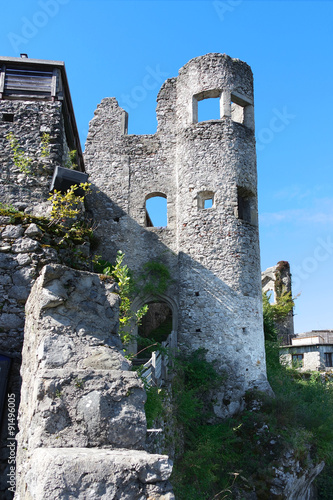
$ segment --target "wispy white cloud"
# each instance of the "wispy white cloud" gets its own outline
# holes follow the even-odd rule
[[[313,206],[309,208],[289,209],[273,212],[265,212],[261,214],[259,218],[261,224],[266,226],[275,225],[282,223],[305,224],[329,224],[333,223],[333,198],[326,198],[322,199],[317,199],[313,200]]]
[[[310,187],[300,184],[295,184],[293,185],[286,186],[273,194],[273,198],[279,200],[288,200],[301,201],[311,197],[320,196],[320,193],[323,194],[323,192],[327,191],[328,187],[327,185],[323,185],[317,184]]]

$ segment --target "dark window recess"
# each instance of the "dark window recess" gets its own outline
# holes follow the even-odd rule
[[[237,192],[238,196],[238,218],[249,223],[255,223],[254,218],[254,203],[255,199],[253,194],[249,191],[243,188],[239,187]]]
[[[152,302],[148,304],[148,310],[141,323],[138,327],[138,333],[139,335],[137,349],[137,358],[142,360],[144,364],[150,357],[152,352],[157,350],[157,343],[165,342],[172,331],[173,320],[171,308],[164,302]],[[146,338],[146,342],[142,340]],[[140,364],[139,360],[136,364]]]
[[[251,222],[251,210],[250,203],[249,199],[242,196],[243,195],[238,194],[238,211],[239,219],[241,219],[248,222]]]
[[[13,122],[14,120],[14,114],[10,113],[3,113],[2,116],[2,121],[7,122]]]
[[[327,367],[331,367],[333,366],[332,361],[332,353],[325,353],[325,366]]]
[[[292,357],[292,363],[296,368],[301,367],[303,367],[303,354],[293,354]]]

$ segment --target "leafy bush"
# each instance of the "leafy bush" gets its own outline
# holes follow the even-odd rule
[[[146,385],[146,389],[147,399],[145,405],[145,410],[147,422],[147,427],[149,428],[153,426],[154,421],[163,415],[164,409],[164,404],[165,393],[161,388]]]
[[[295,460],[299,460],[302,466],[306,467],[310,452],[314,463],[324,460],[328,464],[318,479],[319,498],[329,499],[332,483],[331,474],[333,467],[333,386],[323,382],[320,373],[301,374],[280,364],[278,358],[278,342],[266,342],[267,361],[269,381],[275,393],[275,398],[255,391],[246,394],[246,409],[242,413],[220,423],[214,423],[210,406],[205,397],[211,384],[220,383],[213,365],[204,360],[204,351],[198,351],[181,359],[173,385],[174,409],[178,425],[183,427],[184,443],[184,454],[175,461],[174,470],[171,480],[178,500],[195,500],[230,499],[235,498],[236,490],[243,492],[255,490],[259,498],[270,500],[270,481],[273,477],[273,468],[287,450],[293,450]]]

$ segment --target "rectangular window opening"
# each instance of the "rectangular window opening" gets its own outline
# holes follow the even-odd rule
[[[2,121],[7,122],[13,122],[14,120],[14,114],[12,113],[3,113],[2,116]]]
[[[198,122],[213,120],[220,120],[220,97],[211,98],[207,98],[202,100],[198,102]]]
[[[292,357],[292,364],[294,368],[300,368],[304,366],[303,354],[293,354]]]
[[[231,114],[231,118],[234,122],[239,123],[248,127],[254,129],[253,103],[249,98],[236,92],[232,92],[230,98],[230,103],[231,107],[230,110]]]
[[[212,191],[202,191],[197,194],[197,199],[198,209],[204,209],[215,208],[214,200],[215,196],[214,192]]]
[[[238,219],[242,220],[251,224],[256,225],[257,223],[256,209],[255,198],[254,194],[247,189],[242,187],[237,187],[237,195],[238,215]]]
[[[333,367],[332,358],[332,353],[324,353],[325,355],[325,367]]]

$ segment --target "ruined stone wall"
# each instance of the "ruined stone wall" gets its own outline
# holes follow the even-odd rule
[[[178,77],[167,80],[157,96],[158,129],[155,135],[126,135],[124,110],[119,107],[115,98],[104,99],[98,107],[91,122],[85,150],[85,163],[95,190],[89,208],[99,225],[97,232],[103,257],[112,261],[117,248],[126,253],[126,261],[132,269],[139,270],[146,261],[158,258],[169,267],[174,282],[163,298],[171,307],[178,320],[179,343],[191,349],[206,347],[209,359],[218,359],[220,370],[229,373],[230,386],[226,393],[220,395],[215,411],[220,417],[237,410],[236,400],[249,386],[267,387],[263,338],[257,218],[256,158],[254,133],[252,72],[245,63],[221,54],[208,54],[192,60],[181,69]],[[166,228],[145,227],[145,201],[153,193],[167,196],[168,223]],[[220,119],[197,123],[197,107],[204,98],[218,98],[221,111]],[[204,201],[210,197],[214,205],[206,210]]]
[[[45,216],[45,201],[49,195],[49,189],[55,165],[63,165],[68,155],[68,149],[62,114],[62,103],[58,101],[53,103],[32,101],[10,101],[0,100],[0,174],[1,202],[11,204],[21,210]],[[13,134],[25,156],[31,160],[30,168],[31,172],[28,176],[14,164],[13,153],[7,138],[9,133]],[[47,157],[42,157],[42,146],[41,139],[44,132],[50,136],[49,153]]]
[[[277,265],[266,269],[261,275],[262,287],[263,292],[271,294],[271,302],[276,303],[278,298],[283,294],[292,292],[292,276],[290,270],[290,264],[286,261],[279,261]],[[294,327],[293,310],[288,313],[286,317],[276,322],[277,333],[282,346],[291,344],[291,339],[294,335]]]
[[[29,295],[31,288],[43,265],[52,262],[58,262],[58,256],[56,250],[42,244],[42,233],[36,224],[10,224],[10,217],[1,216],[0,221],[0,347],[0,353],[12,359],[7,389],[7,394],[15,394],[15,416],[16,418],[20,398],[21,386],[20,371],[25,319],[25,303]],[[0,439],[1,443],[0,452],[0,490],[4,496],[8,493],[7,474],[9,470],[8,459],[9,455],[8,442],[8,424],[6,403],[5,399],[5,408],[2,421]],[[17,431],[17,423],[15,422],[14,426]]]
[[[145,394],[142,382],[135,372],[129,371],[130,364],[123,356],[121,340],[118,335],[118,311],[119,297],[116,293],[118,286],[110,280],[101,280],[98,275],[75,270],[59,265],[47,265],[43,269],[32,290],[26,306],[26,321],[22,370],[22,392],[19,421],[16,500],[39,500],[71,497],[79,499],[94,498],[109,500],[140,498],[152,498],[170,500],[174,498],[168,479],[171,473],[172,465],[167,456],[150,455],[143,450],[146,434],[146,422],[144,410]]]
[[[20,213],[14,213],[0,216],[0,354],[11,359],[7,393],[15,396],[15,418],[20,400],[21,388],[20,370],[25,320],[25,304],[31,289],[43,266],[50,263],[71,263],[84,269],[90,269],[90,262],[84,257],[89,254],[89,241],[84,241],[74,248],[71,239],[64,241],[63,237],[65,230],[61,233],[59,229],[52,232],[52,228],[48,226],[48,221]],[[8,431],[7,404],[4,400],[5,409],[2,416],[0,440],[0,492],[8,491],[7,479],[9,450],[7,446]],[[14,427],[17,432],[17,424],[15,420]]]

